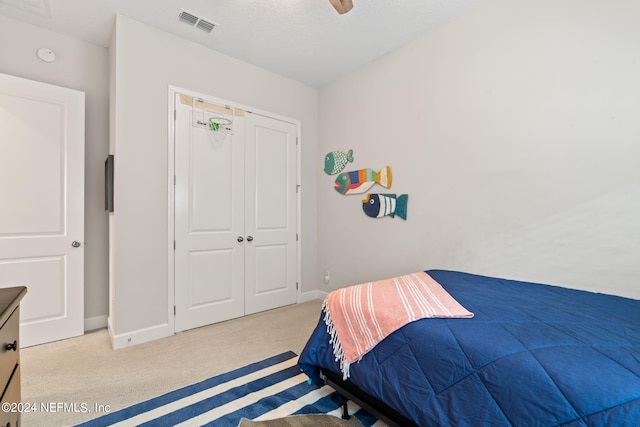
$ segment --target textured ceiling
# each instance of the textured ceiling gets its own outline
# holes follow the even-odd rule
[[[108,46],[116,14],[121,14],[229,55],[307,84],[319,87],[401,46],[421,34],[486,0],[354,0],[354,10],[340,16],[327,0],[56,0],[0,0],[0,14],[103,46]],[[177,20],[181,9],[218,24],[210,34],[189,26]]]

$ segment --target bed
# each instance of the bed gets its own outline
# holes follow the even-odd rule
[[[335,355],[323,312],[299,359],[299,366],[313,381],[320,384],[329,383],[346,397],[355,400],[392,425],[445,426],[586,426],[640,426],[640,301],[626,298],[547,285],[501,279],[445,270],[428,270],[427,274],[443,287],[448,294],[473,314],[473,318],[429,318],[412,321],[386,337],[357,362],[350,365],[347,380]]]

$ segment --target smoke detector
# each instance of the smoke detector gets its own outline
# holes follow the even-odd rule
[[[40,59],[45,62],[50,63],[54,62],[56,58],[55,54],[51,49],[42,47],[44,48],[42,48],[38,49],[36,53],[39,59]]]
[[[209,19],[205,19],[185,10],[181,9],[178,16],[178,20],[184,23],[199,29],[208,33],[211,33],[212,31],[218,24]]]

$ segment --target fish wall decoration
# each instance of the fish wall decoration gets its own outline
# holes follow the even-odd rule
[[[366,199],[362,200],[362,205],[364,213],[367,215],[374,218],[380,218],[385,216],[389,216],[393,218],[397,215],[405,221],[407,218],[407,213],[408,195],[404,194],[396,197],[396,194],[368,194]]]
[[[353,162],[353,150],[349,149],[347,153],[340,151],[334,151],[329,153],[325,156],[325,160],[324,169],[325,173],[332,175],[336,174],[340,172],[344,169],[348,162]]]
[[[390,188],[392,183],[392,175],[390,166],[387,166],[377,172],[372,169],[363,169],[355,171],[341,173],[335,181],[334,189],[344,195],[365,193],[376,184],[378,184],[386,188]]]

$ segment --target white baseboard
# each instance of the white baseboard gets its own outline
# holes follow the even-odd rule
[[[302,303],[318,299],[323,300],[328,296],[328,292],[318,290],[314,290],[314,291],[305,292],[300,294],[300,298],[299,303]]]
[[[107,315],[101,315],[103,316],[98,316],[84,319],[84,331],[86,332],[106,328],[107,326]]]
[[[111,339],[113,349],[115,350],[167,337],[174,334],[173,330],[170,329],[168,324],[164,324],[129,332],[124,334],[115,335],[110,321],[108,321],[108,325],[109,335]]]

